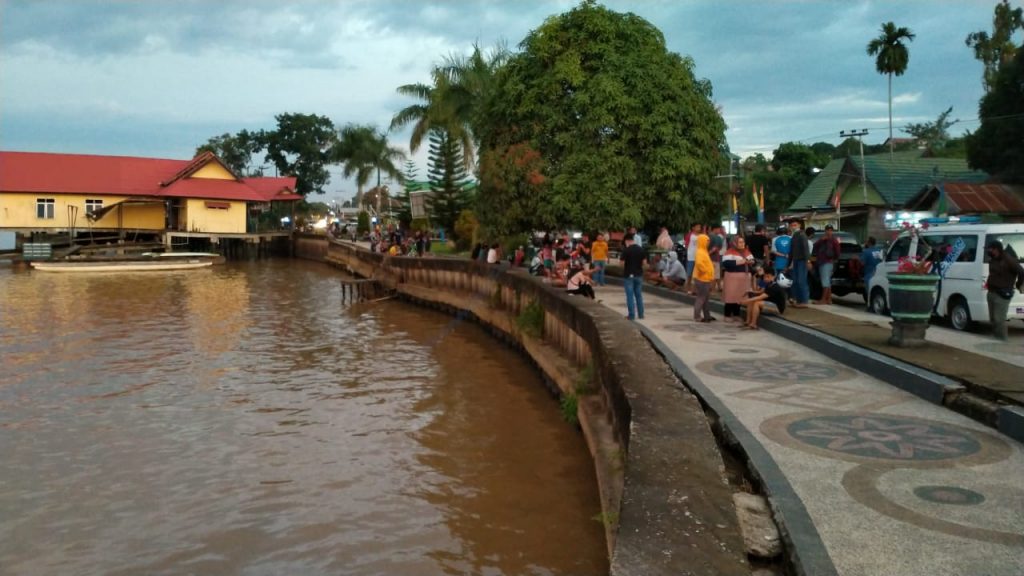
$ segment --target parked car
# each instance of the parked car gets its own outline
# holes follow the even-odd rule
[[[867,298],[863,283],[862,268],[860,258],[862,247],[854,235],[849,233],[838,231],[833,233],[840,243],[840,256],[834,267],[832,279],[832,293],[837,296],[844,296],[850,293],[858,293],[864,295],[867,303]],[[816,265],[812,266],[808,272],[808,280],[811,298],[816,300],[821,298],[822,290],[820,279]]]
[[[887,275],[896,272],[899,258],[910,255],[923,258],[930,246],[934,273],[949,256],[950,262],[939,285],[933,315],[948,319],[954,329],[966,330],[975,322],[989,323],[985,282],[988,276],[988,256],[984,247],[992,239],[1000,240],[1006,248],[1018,256],[1024,254],[1024,224],[965,224],[955,223],[934,225],[925,230],[919,230],[918,235],[924,242],[907,232],[901,233],[886,251],[884,261],[879,265],[870,287],[870,308],[877,313],[887,313],[890,299]],[[1024,320],[1024,296],[1016,292],[1009,306],[1008,319]]]

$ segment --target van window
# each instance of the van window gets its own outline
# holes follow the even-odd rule
[[[933,252],[930,259],[937,262],[944,261],[947,255],[955,250],[958,239],[963,241],[964,246],[958,256],[956,262],[974,262],[977,255],[978,237],[976,234],[948,234],[946,235],[924,235],[925,238],[932,248]],[[920,257],[921,253],[920,247],[918,251]]]
[[[893,244],[887,254],[886,259],[887,262],[897,262],[899,259],[908,255],[911,240],[910,236],[904,236],[897,239]]]
[[[1010,250],[1019,260],[1024,254],[1024,233],[1008,233],[1004,234],[989,234],[986,236],[985,245],[992,240],[998,240],[1003,243],[1004,250]],[[987,263],[990,258],[986,249],[984,261]]]

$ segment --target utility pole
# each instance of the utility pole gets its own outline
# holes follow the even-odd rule
[[[862,137],[863,136],[868,134],[868,129],[863,129],[859,130],[840,131],[840,138],[856,137],[859,143],[861,163],[861,174],[863,198],[864,205],[867,206],[866,175],[866,168],[864,160],[864,151]]]

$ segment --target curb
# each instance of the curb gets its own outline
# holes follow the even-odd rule
[[[764,315],[759,319],[764,329],[828,357],[846,366],[910,393],[934,404],[943,406],[992,428],[1019,442],[1024,443],[1024,409],[1014,406],[1004,406],[983,399],[969,392],[966,386],[946,376],[863,347],[826,333],[780,317]],[[692,305],[696,299],[688,295],[645,284],[644,290],[662,297]],[[712,300],[709,305],[716,313],[723,314],[724,306],[720,300]],[[609,283],[621,286],[620,278],[608,277]]]
[[[636,324],[639,329],[682,382],[682,386],[698,396],[710,411],[714,413],[729,439],[738,445],[748,461],[748,470],[758,478],[771,505],[792,565],[800,576],[838,576],[837,571],[806,509],[775,461],[759,441],[680,358],[647,326]]]

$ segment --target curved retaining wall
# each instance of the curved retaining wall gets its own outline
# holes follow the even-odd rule
[[[364,278],[376,279],[405,299],[474,319],[500,338],[525,352],[564,398],[577,398],[578,418],[594,462],[611,562],[611,573],[615,576],[669,574],[715,575],[750,574],[732,500],[733,489],[726,483],[723,461],[705,415],[695,397],[680,386],[673,373],[633,324],[597,302],[564,294],[519,271],[459,259],[389,257],[354,246],[317,237],[295,237],[295,256],[327,262]],[[542,333],[521,329],[516,320],[534,302],[544,310]]]

